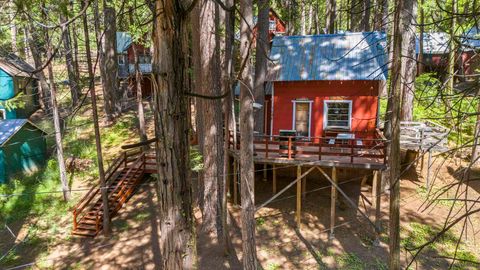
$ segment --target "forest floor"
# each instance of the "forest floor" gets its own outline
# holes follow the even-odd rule
[[[374,231],[360,215],[350,208],[344,202],[339,204],[334,239],[329,239],[330,189],[327,182],[314,174],[307,177],[307,195],[304,201],[302,215],[302,225],[300,230],[295,229],[294,215],[295,207],[295,191],[291,189],[270,205],[260,210],[256,217],[257,225],[257,253],[263,269],[387,269],[388,249],[388,233],[382,234],[379,246],[373,244],[375,237]],[[113,237],[109,239],[100,236],[94,239],[67,238],[55,241],[48,245],[48,255],[42,258],[35,266],[42,269],[157,269],[160,258],[158,240],[159,234],[159,217],[157,212],[156,181],[149,179],[113,220]],[[440,202],[434,207],[425,211],[421,210],[426,198],[423,179],[416,170],[411,170],[406,174],[401,184],[402,190],[401,211],[402,259],[404,263],[410,257],[403,247],[422,243],[430,238],[442,226],[452,203]],[[223,250],[204,235],[198,235],[199,269],[241,269],[241,257],[240,209],[230,203],[230,234],[234,250],[229,256],[225,256]],[[455,248],[462,226],[457,226],[435,244],[428,247],[418,258],[411,269],[448,269]],[[473,239],[474,232],[470,226],[467,233],[467,240],[463,237],[457,255],[460,260],[479,261],[479,246]],[[363,193],[368,199],[372,195],[368,184],[361,188],[359,181],[343,185],[345,192],[364,210],[363,202],[359,194]],[[263,202],[271,196],[271,180],[263,181],[260,174],[256,182],[256,202]],[[453,180],[451,167],[456,164],[442,164],[435,184],[437,188],[447,181]],[[284,169],[279,172],[279,188],[288,184],[294,177],[294,170]],[[388,228],[388,200],[385,194],[382,198],[382,221],[384,230]],[[478,269],[478,265],[458,260],[452,269]],[[478,197],[480,193],[479,185],[472,185],[470,191],[471,197]],[[472,216],[471,222],[477,227],[480,223],[480,215]],[[340,181],[351,179],[352,175],[340,174]],[[199,228],[201,221],[201,215],[197,208],[196,215]],[[366,202],[367,213],[372,217],[372,210]],[[453,194],[448,193],[443,198]]]
[[[13,195],[5,199],[0,198],[0,222],[6,226],[0,229],[0,269],[8,269],[12,267],[42,269],[157,269],[160,256],[158,239],[160,235],[157,206],[156,182],[152,179],[147,180],[113,220],[113,233],[110,239],[100,236],[94,239],[75,238],[70,235],[72,218],[69,209],[97,179],[90,110],[84,109],[68,124],[69,130],[64,138],[66,155],[94,162],[86,168],[69,174],[74,196],[71,203],[63,203],[58,189],[57,164],[53,155],[45,170],[29,177],[13,181],[12,185],[2,187],[1,192]],[[380,237],[380,245],[374,245],[375,234],[372,228],[355,209],[348,207],[344,200],[339,200],[334,239],[329,239],[330,213],[330,190],[328,182],[317,173],[307,176],[307,193],[302,206],[302,225],[299,231],[295,227],[295,189],[291,189],[256,214],[256,241],[258,258],[264,269],[387,269],[388,251],[388,195],[382,195],[382,224],[385,231]],[[428,195],[425,186],[426,167],[421,173],[418,165],[403,175],[401,185],[402,260],[404,264],[411,256],[405,248],[419,245],[428,240],[442,227],[452,205],[453,190],[444,193],[434,206],[427,209],[423,207]],[[480,214],[470,217],[466,231],[462,233],[461,223],[421,253],[411,268],[416,269],[448,269],[454,255],[457,239],[461,239],[453,269],[478,269],[479,265],[468,261],[480,262],[480,246],[474,237],[480,224]],[[242,252],[240,226],[240,208],[229,202],[230,234],[234,250],[228,256],[224,255],[224,250],[203,234],[198,235],[199,269],[241,269]],[[135,111],[124,113],[112,126],[102,126],[105,160],[112,160],[123,144],[135,142],[137,137]],[[439,157],[434,159],[434,172],[436,176],[432,189],[433,193],[443,191],[445,185],[458,182],[465,164],[457,159],[446,159]],[[361,188],[359,180],[341,186],[362,211],[373,217],[373,210],[360,194],[371,201],[371,181]],[[263,202],[272,196],[271,171],[264,182],[261,175],[256,175],[256,204]],[[278,170],[278,191],[295,178],[294,168]],[[480,195],[480,181],[473,181],[468,188],[468,198],[477,200]],[[340,182],[358,177],[363,172],[355,171],[355,175],[344,172],[339,173]],[[462,215],[464,203],[454,207],[453,216]],[[201,212],[196,208],[197,226],[201,227]],[[472,179],[480,179],[480,171],[473,171]]]

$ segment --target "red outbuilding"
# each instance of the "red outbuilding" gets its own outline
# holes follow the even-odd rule
[[[266,133],[270,135],[280,135],[282,130],[295,130],[298,135],[308,139],[316,140],[316,138],[341,134],[349,138],[374,136],[377,132],[379,105],[379,94],[381,87],[386,82],[387,58],[385,52],[385,34],[378,32],[364,32],[360,33],[331,34],[327,35],[274,37],[270,57],[276,62],[271,68],[269,76],[272,100],[271,105],[267,106],[269,127]]]

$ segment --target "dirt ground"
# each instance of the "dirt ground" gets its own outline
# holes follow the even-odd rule
[[[373,229],[357,210],[349,207],[345,200],[340,200],[337,210],[336,228],[334,238],[329,238],[330,214],[330,188],[328,182],[318,174],[307,175],[307,193],[302,205],[302,225],[299,231],[295,226],[295,189],[291,188],[276,200],[257,213],[257,235],[256,240],[258,259],[264,269],[385,269],[388,256],[388,237],[386,232],[388,225],[388,195],[382,195],[382,224],[385,232],[380,237],[380,245],[374,245],[375,234]],[[70,238],[60,239],[53,245],[48,245],[49,255],[36,261],[32,268],[49,269],[157,269],[160,258],[158,239],[160,234],[158,214],[156,210],[156,196],[155,181],[147,181],[113,220],[113,237],[107,240],[102,236],[92,239]],[[442,226],[450,207],[440,204],[425,211],[421,207],[427,197],[418,190],[426,183],[419,170],[412,169],[406,173],[401,183],[401,218],[402,226],[413,222],[435,226]],[[241,269],[241,257],[240,208],[229,203],[230,234],[234,250],[227,256],[222,248],[215,244],[205,235],[198,235],[199,269]],[[364,187],[360,186],[361,173],[370,173],[356,171],[354,175],[344,172],[339,173],[339,182],[356,179],[340,186],[357,205],[358,209],[366,213],[373,219],[374,212],[368,201],[372,201],[370,180]],[[434,184],[438,186],[453,181],[458,181],[458,168],[463,164],[443,163],[437,160],[434,168],[441,168]],[[417,269],[448,269],[450,260],[431,253],[422,254],[413,267]],[[265,201],[272,196],[271,172],[269,172],[267,181],[262,180],[262,174],[257,175],[256,186],[256,200],[257,204]],[[295,178],[295,168],[278,170],[278,190],[285,186]],[[479,248],[471,239],[477,232],[471,229],[467,233],[466,246],[478,256]],[[480,193],[480,185],[476,184],[469,187],[470,196],[475,199]],[[476,215],[471,220],[473,225],[480,226],[480,216]],[[196,215],[200,227],[201,214],[197,209]],[[408,256],[407,252],[402,252],[402,259],[404,263]],[[458,234],[461,228],[457,226],[453,230]]]

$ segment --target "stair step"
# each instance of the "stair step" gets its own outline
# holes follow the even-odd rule
[[[88,237],[95,237],[97,234],[97,232],[95,231],[79,229],[75,229],[77,230],[73,230],[72,233],[74,235]]]
[[[89,224],[81,222],[79,222],[81,223],[77,225],[77,230],[90,231],[96,231],[96,226],[94,225]]]

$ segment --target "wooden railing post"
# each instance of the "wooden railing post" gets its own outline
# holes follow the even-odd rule
[[[354,159],[354,142],[353,140],[349,140],[349,145],[351,149],[351,163],[353,163]]]
[[[290,135],[288,138],[288,159],[291,159],[292,157],[292,152],[291,154],[292,148],[291,150],[292,144],[292,138]]]
[[[97,234],[100,230],[99,225],[99,219],[98,214],[99,214],[97,210],[96,217],[96,225],[95,223],[96,232]]]
[[[75,208],[73,211],[73,230],[76,230],[78,225],[77,222],[77,211]]]
[[[322,152],[322,138],[319,138],[319,142],[318,140],[319,146],[319,152],[318,156],[319,160],[321,160]]]
[[[268,158],[269,156],[269,141],[268,143],[269,138],[267,137],[265,137],[265,157]]]

